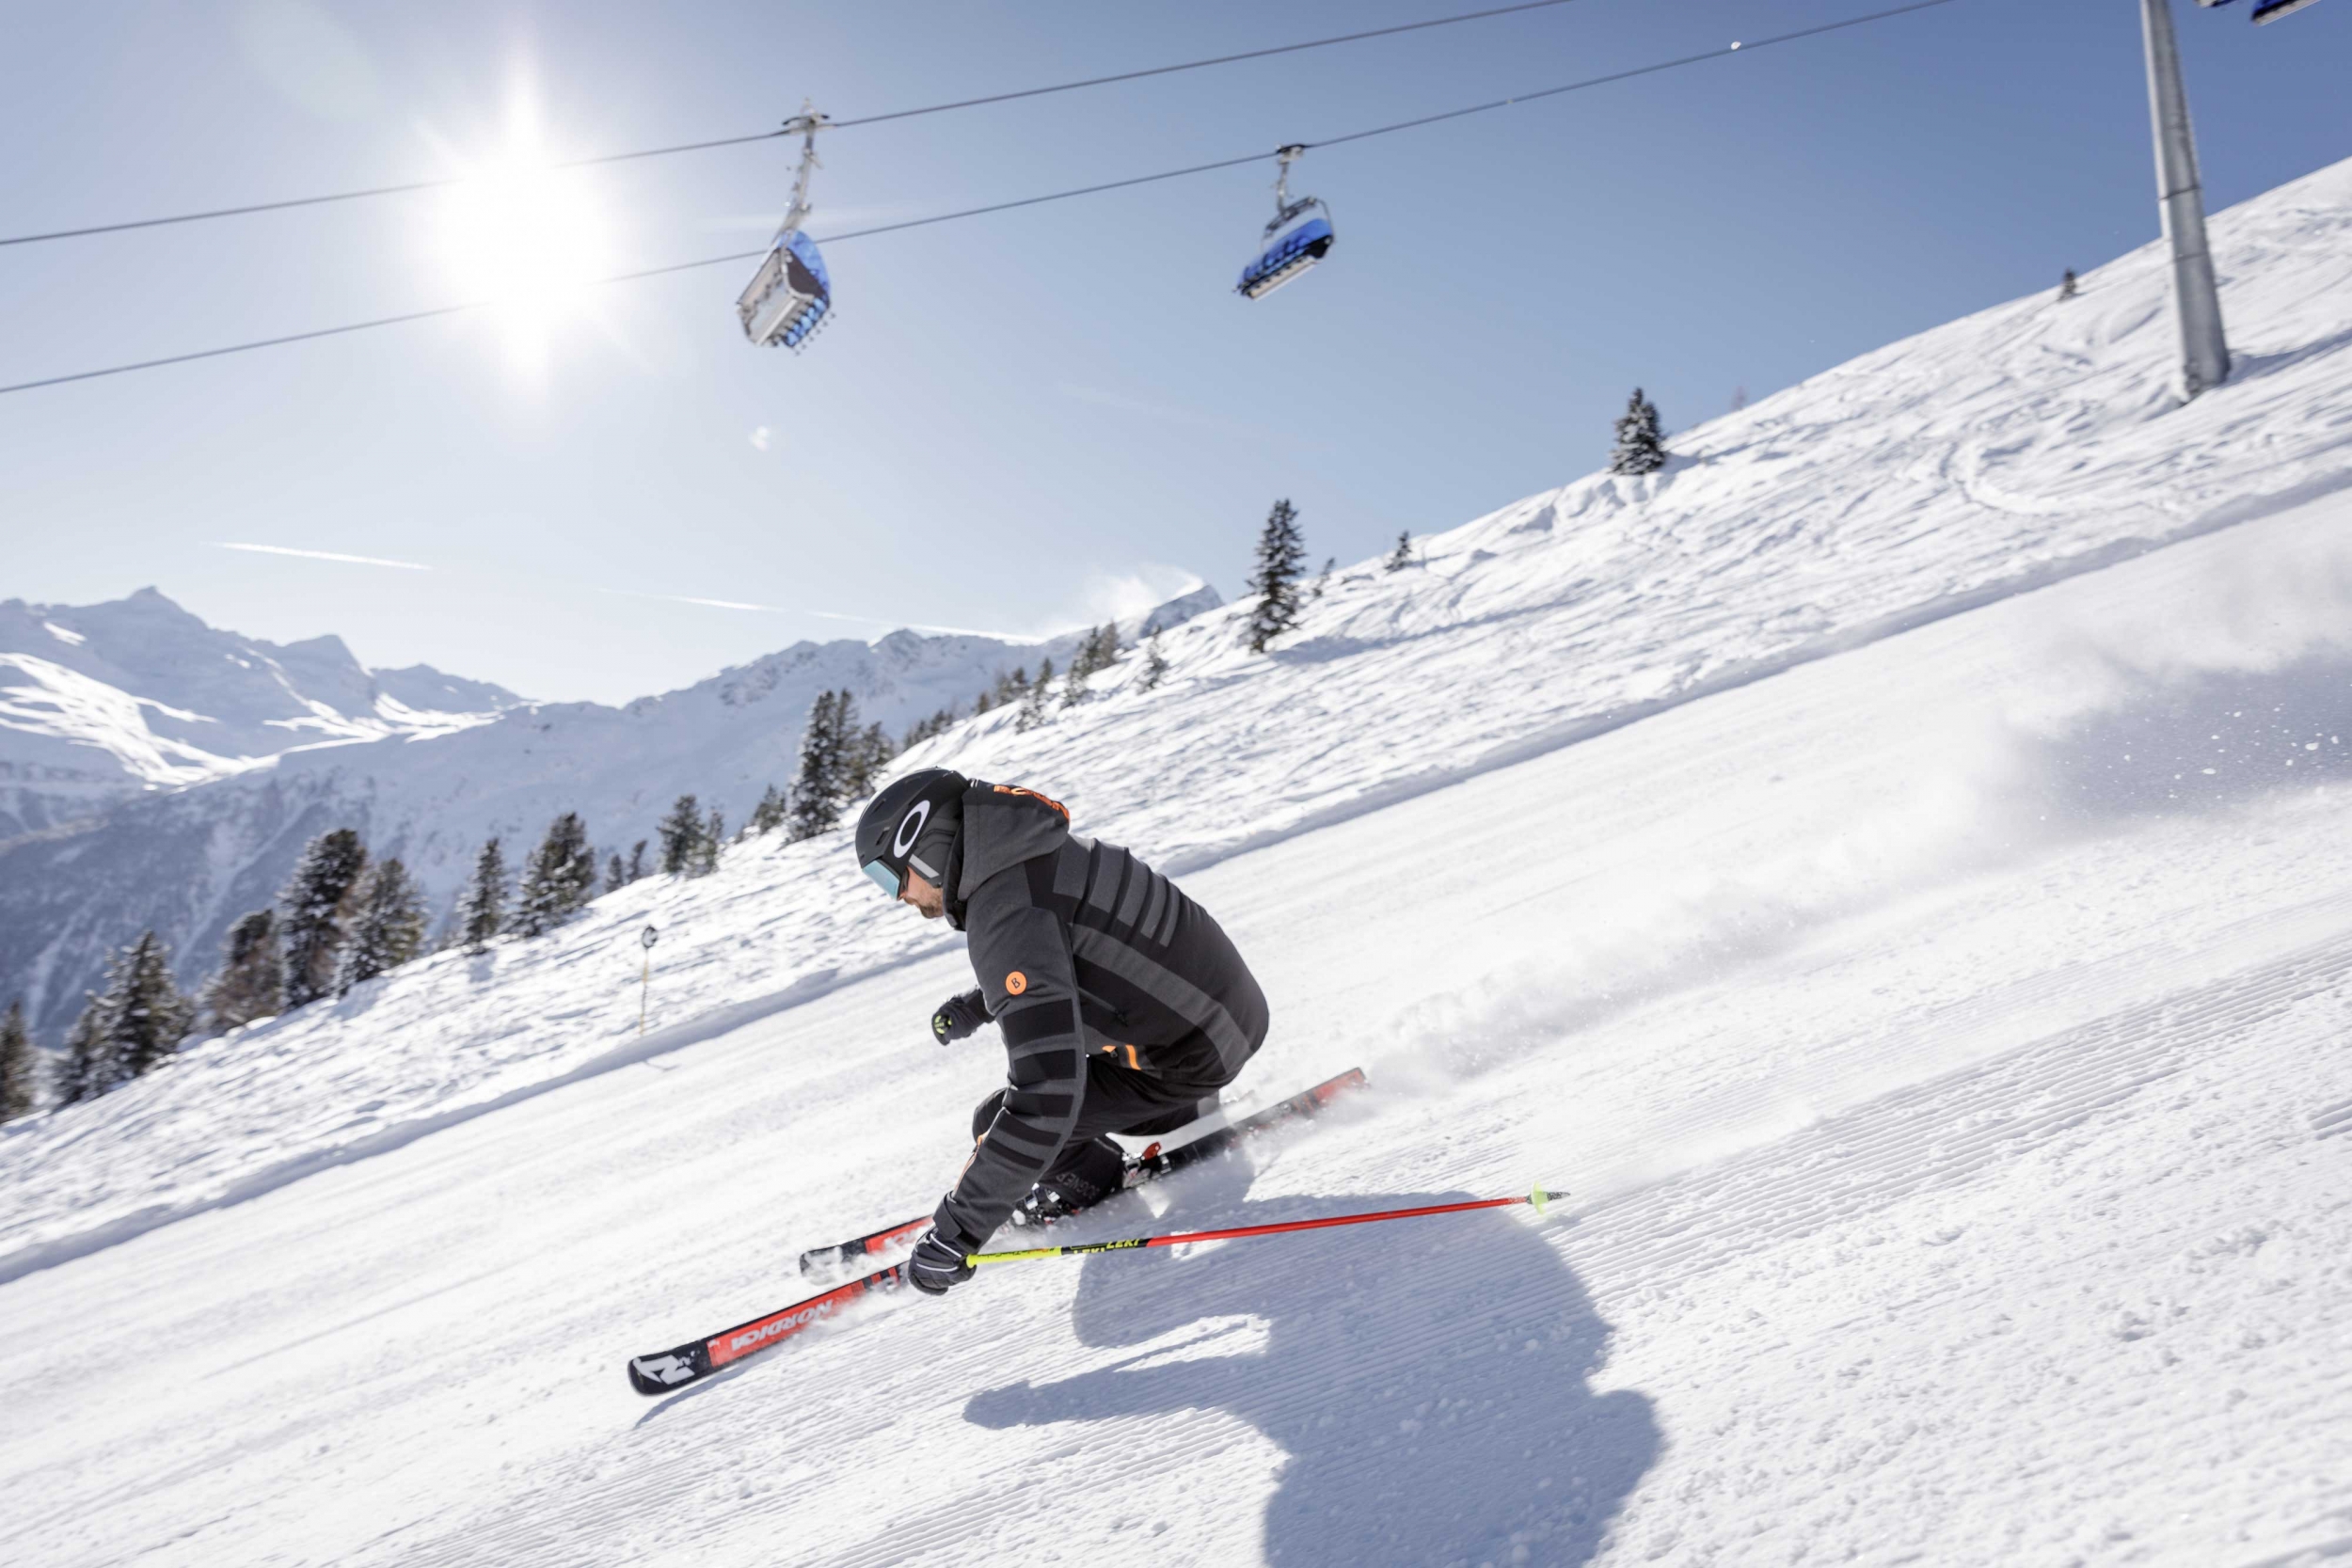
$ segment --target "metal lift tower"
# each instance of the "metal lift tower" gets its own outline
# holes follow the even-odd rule
[[[2184,399],[2190,399],[2225,382],[2230,367],[2215,273],[2208,246],[2197,155],[2172,24],[2169,0],[2141,0],[2155,161],[2163,230],[2170,246],[2173,308],[2182,343]]]

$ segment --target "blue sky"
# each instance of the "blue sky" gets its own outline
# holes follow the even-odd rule
[[[1358,559],[1595,468],[1629,388],[1645,386],[1678,429],[1894,339],[2091,267],[2157,232],[2136,6],[2129,0],[1964,0],[1868,27],[1309,155],[1296,182],[1332,203],[1340,245],[1311,278],[1256,304],[1230,292],[1271,204],[1272,163],[831,247],[838,319],[801,357],[744,344],[731,310],[750,262],[593,292],[533,328],[493,312],[0,398],[0,596],[87,603],[152,583],[213,622],[279,641],[336,631],[371,665],[424,661],[546,698],[626,701],[806,637],[869,636],[900,622],[1030,635],[1080,623],[1197,575],[1236,594],[1267,505],[1291,497],[1315,555]],[[528,122],[557,158],[752,132],[813,100],[839,119],[1475,8],[1425,0],[1300,4],[876,3],[867,5],[103,3],[18,9],[0,55],[0,128],[21,154],[0,170],[0,230],[21,231],[480,169]],[[1542,12],[829,135],[816,186],[817,235],[1327,136],[1878,8],[1870,0],[1582,0]],[[422,195],[0,251],[0,383],[432,306],[482,287],[464,196]],[[2342,89],[2352,0],[2265,26],[2177,4],[2210,206],[2223,206],[2352,152]],[[554,224],[579,225],[580,265],[612,271],[758,247],[782,207],[792,158],[776,141],[564,176]],[[228,542],[402,562],[421,571],[221,548]]]

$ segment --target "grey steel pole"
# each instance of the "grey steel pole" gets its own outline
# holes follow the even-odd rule
[[[2153,135],[2163,229],[2171,251],[2172,297],[2183,354],[2183,396],[2189,399],[2226,381],[2230,364],[2214,269],[2208,245],[2195,144],[2169,8],[2170,0],[2142,0]]]

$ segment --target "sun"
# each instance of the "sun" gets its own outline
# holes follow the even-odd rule
[[[519,87],[511,96],[505,144],[491,155],[468,161],[464,178],[442,194],[435,247],[468,301],[483,301],[518,367],[542,368],[558,331],[583,313],[594,282],[612,269],[608,227],[583,170],[555,167],[547,151],[532,96]]]

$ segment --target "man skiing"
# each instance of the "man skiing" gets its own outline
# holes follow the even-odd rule
[[[942,1045],[995,1021],[1009,1054],[1008,1083],[975,1110],[976,1148],[910,1258],[905,1277],[927,1294],[942,1294],[974,1272],[966,1261],[1016,1210],[1039,1221],[1088,1206],[1120,1185],[1125,1158],[1107,1134],[1168,1132],[1205,1113],[1264,1040],[1270,1020],[1265,997],[1231,942],[1205,911],[1129,851],[1072,834],[1065,807],[1033,791],[969,780],[951,770],[933,768],[893,781],[863,812],[852,840],[861,868],[893,898],[964,931],[979,988],[944,1003],[930,1022]]]

